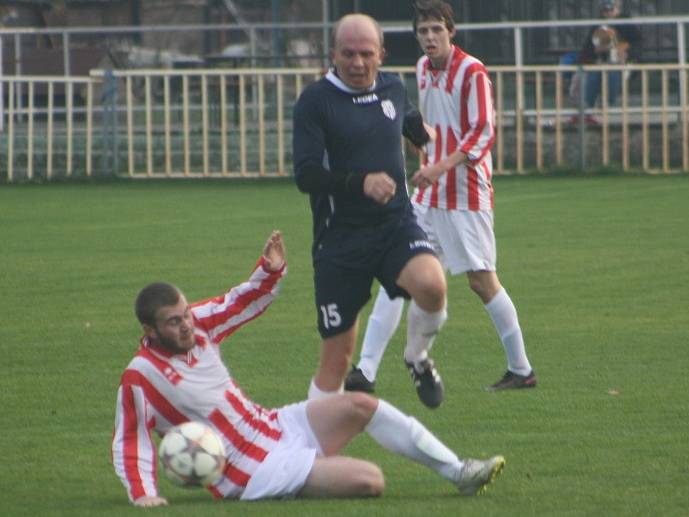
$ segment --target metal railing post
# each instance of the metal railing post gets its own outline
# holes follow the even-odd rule
[[[685,23],[681,21],[677,23],[677,33],[678,55],[678,63],[682,65],[686,64],[686,40]],[[686,95],[686,75],[680,71],[679,77],[680,93],[680,105],[685,107],[687,102]]]
[[[584,171],[586,167],[585,134],[585,94],[587,74],[590,72],[584,72],[583,65],[579,64],[577,74],[579,78],[578,118],[579,164],[580,171]]]
[[[515,55],[515,65],[521,67],[523,64],[523,48],[522,29],[519,27],[515,27],[513,30],[514,45]]]
[[[102,108],[102,156],[101,167],[103,176],[116,175],[119,169],[118,150],[117,106],[118,102],[117,80],[111,70],[106,70],[103,79]]]
[[[14,35],[14,42],[15,66],[14,75],[18,76],[22,75],[21,36],[20,32]],[[22,100],[22,86],[20,81],[18,81],[14,84],[15,92],[15,106],[17,114],[17,120],[21,121],[22,119],[21,113],[23,105]]]
[[[255,58],[257,53],[257,35],[255,27],[251,27],[249,33],[250,35],[249,50],[251,58],[250,65],[252,68],[256,66],[256,62]]]
[[[523,38],[522,29],[519,27],[515,27],[513,30],[515,53],[515,66],[519,67],[519,68],[523,67]],[[520,106],[524,106],[523,90],[518,93],[518,101]]]
[[[71,74],[70,47],[70,40],[69,33],[65,30],[62,34],[63,46],[63,68],[65,77]]]
[[[329,62],[328,54],[329,55],[330,48],[329,30],[328,30],[330,19],[329,6],[329,2],[326,0],[322,0],[322,14],[323,30],[322,35],[323,53],[323,67],[327,67]]]
[[[0,133],[4,132],[4,83],[2,82],[3,76],[3,38],[0,34]]]
[[[108,122],[109,116],[108,112],[109,108],[108,96],[109,94],[109,76],[112,72],[107,69],[103,77],[103,85],[101,95],[101,112],[102,116],[101,121],[101,172],[102,176],[108,176],[108,166],[109,158],[107,153],[109,137],[109,126]]]

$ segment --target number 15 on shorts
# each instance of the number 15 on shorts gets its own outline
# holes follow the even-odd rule
[[[320,308],[322,314],[323,326],[327,329],[339,327],[341,325],[342,321],[340,314],[339,315],[337,304],[333,303],[325,305],[321,305]]]

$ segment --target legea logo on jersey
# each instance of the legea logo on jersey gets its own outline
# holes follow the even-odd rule
[[[410,250],[414,250],[420,248],[425,248],[433,250],[433,247],[429,241],[423,240],[417,240],[409,242],[409,248]]]
[[[394,120],[396,116],[396,111],[393,103],[389,100],[384,100],[382,101],[381,102],[381,107],[383,111],[383,112],[389,119]]]
[[[368,94],[363,96],[353,97],[352,100],[354,104],[370,104],[375,102],[378,100],[378,96],[374,93],[370,94]]]

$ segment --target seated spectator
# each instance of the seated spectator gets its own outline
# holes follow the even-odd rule
[[[632,24],[618,25],[604,25],[591,28],[579,54],[579,63],[586,64],[621,64],[637,60],[641,50],[641,32],[638,26]],[[585,74],[584,91],[585,106],[589,109],[594,107],[601,95],[602,85],[602,73],[598,71],[590,71]],[[621,70],[607,72],[607,106],[614,104],[621,90],[623,76]],[[619,0],[600,0],[599,5],[601,17],[612,20],[619,17],[621,13]]]

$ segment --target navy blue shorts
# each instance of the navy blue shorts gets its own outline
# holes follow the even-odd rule
[[[396,284],[399,274],[412,257],[422,253],[435,254],[425,233],[412,217],[365,228],[335,228],[327,231],[314,254],[314,272],[315,298],[318,320],[318,327],[321,337],[327,338],[349,330],[354,323],[360,310],[370,299],[373,280],[378,280],[391,298],[402,296],[409,299],[409,294]]]

